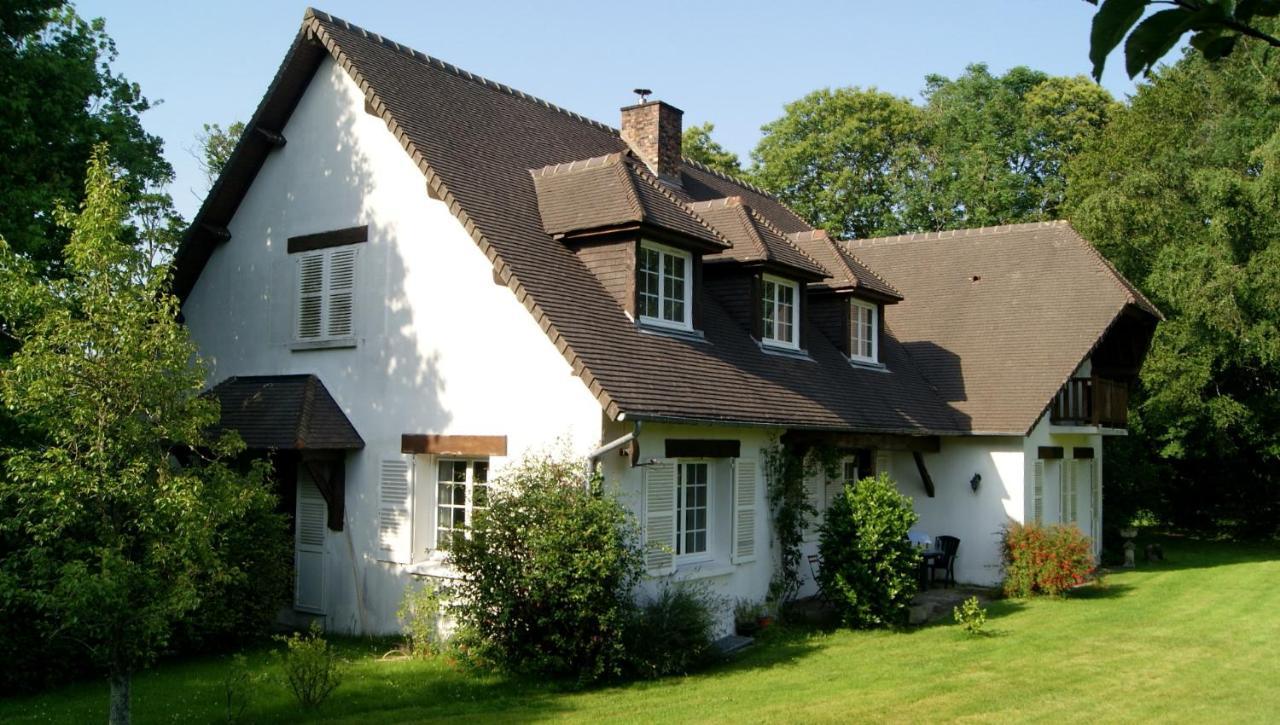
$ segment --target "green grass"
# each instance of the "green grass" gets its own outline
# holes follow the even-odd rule
[[[279,681],[279,670],[269,649],[247,653],[261,680],[254,687],[248,721],[410,722],[442,718],[473,720],[563,719],[640,721],[709,719],[722,721],[925,720],[1036,721],[1265,721],[1280,713],[1280,546],[1253,544],[1165,540],[1168,562],[1110,576],[1104,588],[1080,590],[1067,600],[1001,601],[989,606],[988,637],[966,637],[950,622],[907,632],[781,631],[733,661],[694,676],[573,693],[549,685],[455,672],[439,662],[379,661],[374,655],[387,644],[355,641],[342,644],[354,661],[346,681],[316,713],[300,713]],[[210,658],[166,663],[134,680],[135,721],[219,721],[222,677],[227,660]],[[87,722],[105,720],[106,685],[89,681],[33,697],[0,701],[0,722]]]

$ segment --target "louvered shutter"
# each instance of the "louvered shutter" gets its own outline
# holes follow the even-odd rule
[[[1084,461],[1072,461],[1069,490],[1069,500],[1070,520],[1074,523],[1079,524],[1078,509],[1078,501],[1079,497],[1078,490],[1080,481],[1087,472],[1083,470],[1080,465]]]
[[[650,575],[656,576],[669,573],[674,570],[674,561],[676,538],[676,465],[671,462],[659,461],[644,467],[644,546],[646,567]]]
[[[409,463],[401,459],[388,459],[381,462],[379,480],[379,560],[401,563],[411,562],[412,546],[412,489]]]
[[[344,338],[353,336],[354,301],[357,252],[356,248],[339,248],[330,252],[327,277],[326,302],[326,335],[330,338]]]
[[[1101,477],[1098,472],[1096,459],[1087,462],[1091,494],[1091,523],[1092,529],[1091,533],[1095,538],[1099,537],[1101,532],[1102,486]]]
[[[1045,476],[1044,462],[1037,460],[1033,466],[1033,519],[1035,523],[1043,523],[1044,484]]]
[[[1069,461],[1061,460],[1058,465],[1059,475],[1059,523],[1067,523],[1071,520],[1069,518],[1070,510],[1070,501],[1069,497],[1071,485],[1072,471],[1072,467]]]
[[[883,450],[878,450],[875,457],[875,475],[878,476],[883,473],[888,475],[890,466],[890,456],[888,452]]]
[[[813,509],[815,513],[807,520],[803,535],[806,540],[813,540],[817,535],[822,518],[824,499],[824,474],[816,473],[808,477],[804,480],[806,501]]]
[[[320,252],[302,255],[298,259],[296,329],[297,340],[307,340],[320,339],[323,333],[322,320],[324,301],[324,255]]]
[[[734,507],[733,512],[733,536],[731,558],[732,564],[740,564],[755,561],[757,554],[756,550],[757,500],[759,493],[759,484],[758,463],[753,460],[736,459],[733,463],[733,475],[734,479],[733,492]]]
[[[324,546],[326,534],[327,507],[324,499],[310,477],[301,472],[298,478],[295,524],[295,542],[296,546],[294,602],[295,609],[313,613],[324,613]]]

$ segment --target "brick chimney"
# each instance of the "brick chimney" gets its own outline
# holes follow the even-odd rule
[[[648,101],[621,108],[621,137],[654,174],[668,183],[679,184],[682,147],[682,110],[661,101]]]

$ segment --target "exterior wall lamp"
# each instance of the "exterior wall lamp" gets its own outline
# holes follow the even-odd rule
[[[970,485],[973,492],[976,494],[979,488],[981,481],[981,474],[975,473],[969,482]]]

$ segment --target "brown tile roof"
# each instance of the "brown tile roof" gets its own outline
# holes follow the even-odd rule
[[[624,153],[613,153],[604,156],[552,165],[531,171],[544,231],[554,235],[617,226],[629,223],[645,223],[668,230],[719,248],[729,248],[731,243],[673,195],[642,165]]]
[[[883,273],[906,296],[903,302],[886,308],[887,325],[901,341],[915,363],[948,403],[968,418],[970,431],[1023,434],[1033,426],[1054,394],[1127,306],[1157,318],[1160,313],[1065,222],[1049,222],[850,241],[849,250]]]
[[[766,353],[714,297],[701,300],[703,341],[652,332],[632,324],[599,281],[569,247],[548,234],[532,169],[630,152],[616,130],[413,50],[318,11],[308,10],[299,36],[248,127],[281,130],[324,56],[333,57],[365,93],[368,109],[380,118],[422,171],[432,195],[443,200],[507,284],[612,417],[765,424],[787,427],[922,434],[964,432],[973,427],[939,398],[889,329],[881,347],[884,370],[853,366],[817,329],[808,328],[808,358]],[[226,225],[272,147],[253,132],[245,134],[188,233],[176,258],[175,289],[184,298],[219,242],[218,229]],[[784,235],[812,230],[805,221],[767,193],[687,160],[670,195],[686,203],[736,196]],[[572,214],[562,220],[556,211],[551,229],[585,222]],[[582,215],[623,213],[612,207],[604,211],[582,210]]]
[[[845,290],[859,290],[871,292],[875,296],[887,297],[891,300],[900,300],[903,296],[882,278],[855,257],[839,242],[831,238],[825,230],[818,229],[788,234],[788,239],[822,263],[831,273],[827,279],[814,285],[814,289]]]
[[[361,449],[366,444],[320,380],[314,375],[231,376],[207,392],[221,403],[220,429],[236,430],[248,448],[266,450],[344,450]]]
[[[718,254],[706,256],[706,261],[712,262],[724,259],[747,263],[768,262],[798,271],[806,278],[824,279],[829,276],[830,272],[788,240],[785,234],[772,225],[768,220],[745,204],[741,196],[734,196],[709,201],[691,202],[690,208],[713,226],[732,242],[732,248]]]

